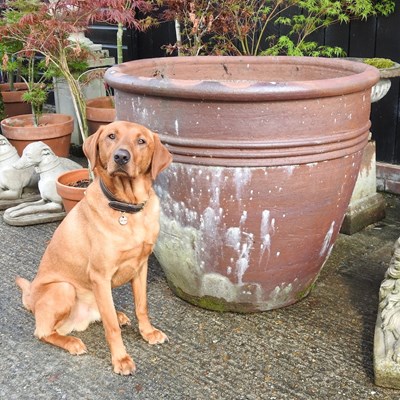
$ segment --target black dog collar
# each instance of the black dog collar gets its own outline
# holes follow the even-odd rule
[[[100,178],[100,186],[104,195],[106,196],[109,201],[109,206],[114,209],[121,212],[132,213],[136,213],[142,211],[145,206],[147,202],[147,201],[137,204],[128,203],[122,202],[115,198],[105,185],[103,181]]]

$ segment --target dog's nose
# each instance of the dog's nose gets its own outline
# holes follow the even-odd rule
[[[127,150],[123,149],[118,149],[114,154],[114,160],[117,164],[122,165],[124,165],[128,163],[131,157],[130,153]]]

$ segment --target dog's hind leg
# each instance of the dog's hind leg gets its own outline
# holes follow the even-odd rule
[[[120,327],[127,325],[131,325],[131,321],[130,320],[123,312],[117,311],[117,316]]]
[[[86,347],[80,339],[72,336],[67,336],[59,333],[57,329],[62,329],[64,324],[67,322],[76,299],[76,292],[74,286],[65,282],[50,283],[36,290],[41,291],[40,296],[34,306],[34,311],[36,322],[35,336],[41,340],[59,347],[74,355],[86,353]]]
[[[42,337],[41,340],[48,343],[59,347],[67,351],[73,355],[81,355],[87,352],[87,348],[81,339],[71,336],[67,336],[61,335],[55,332],[50,335],[45,337]]]
[[[0,200],[13,200],[18,199],[22,197],[22,188],[18,189],[19,190],[14,190],[7,188],[0,188]]]

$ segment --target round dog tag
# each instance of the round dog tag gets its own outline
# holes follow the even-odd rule
[[[122,225],[126,225],[128,221],[128,219],[123,213],[119,218],[119,223]]]

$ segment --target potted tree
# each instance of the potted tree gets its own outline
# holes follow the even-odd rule
[[[45,72],[38,79],[38,69],[33,55],[24,58],[20,55],[17,56],[25,62],[28,74],[26,79],[22,76],[27,89],[22,97],[23,101],[30,106],[32,114],[24,114],[6,118],[1,121],[1,127],[3,133],[17,150],[20,156],[25,148],[29,143],[36,141],[42,141],[49,145],[57,156],[66,157],[69,155],[70,140],[73,129],[73,120],[69,115],[48,113],[43,115],[43,107],[48,97],[49,84],[45,82],[47,76]]]
[[[123,35],[123,30],[125,26],[141,31],[147,30],[148,28],[157,24],[157,20],[148,14],[155,8],[155,3],[143,1],[139,2],[135,1],[125,1],[123,5],[124,13],[109,13],[105,18],[104,22],[117,25],[116,45],[117,53],[117,64],[123,63],[123,45],[122,41]],[[89,134],[94,133],[100,126],[114,121],[116,117],[114,100],[112,91],[105,82],[106,96],[90,99],[86,101],[86,111],[88,124]],[[104,77],[105,68],[92,69],[81,75],[80,79],[84,83],[92,79]],[[125,17],[125,12],[131,12],[136,9],[139,11],[143,17],[130,20]]]
[[[0,43],[0,62],[2,75],[5,79],[4,83],[0,83],[0,92],[4,108],[5,117],[9,117],[21,114],[25,114],[30,112],[30,106],[22,98],[23,94],[26,93],[27,88],[25,82],[15,82],[16,76],[18,76],[22,66],[21,59],[15,55],[21,49],[21,45],[18,41],[6,40],[2,40]]]
[[[177,0],[162,0],[158,2],[162,7],[161,19],[175,22],[176,42],[165,46],[167,52],[182,55],[279,55],[302,56],[341,56],[346,55],[341,47],[321,46],[313,40],[313,34],[319,30],[337,23],[347,23],[351,20],[358,19],[364,20],[369,17],[379,14],[388,15],[394,11],[395,2],[390,0],[376,3],[370,0],[352,0],[340,3],[333,1],[316,2],[312,0],[303,1],[277,0],[270,0],[263,2],[240,0],[225,0],[218,2],[210,2],[206,0],[184,2]],[[277,31],[287,33],[277,35]]]
[[[183,54],[233,54],[237,57],[218,56],[165,58],[133,61],[108,69],[105,78],[116,94],[117,117],[145,124],[158,133],[175,158],[172,166],[160,176],[157,187],[162,207],[161,232],[155,251],[172,290],[182,298],[206,308],[223,311],[260,311],[292,304],[309,293],[335,241],[356,180],[363,150],[368,140],[371,87],[379,80],[379,73],[374,67],[337,59],[297,57],[303,55],[337,51],[297,41],[298,23],[316,27],[347,17],[355,7],[330,9],[324,19],[310,7],[316,2],[301,2],[305,7],[305,16],[285,20],[279,10],[301,3],[280,1],[255,2],[235,1],[209,2],[188,2],[189,8],[177,1],[167,1],[166,19],[176,20],[178,41],[169,50]],[[269,37],[262,32],[257,36],[254,31],[274,20],[292,27],[284,42],[279,38],[266,51],[256,43]],[[286,51],[296,56],[255,57],[255,55]],[[370,1],[369,14],[375,12]]]
[[[71,43],[69,39],[71,34],[85,31],[92,22],[96,21],[105,22],[117,19],[127,24],[136,25],[137,15],[134,11],[135,6],[139,9],[149,2],[142,0],[135,1],[117,0],[95,0],[90,2],[77,0],[60,0],[53,2],[41,2],[37,0],[31,0],[34,5],[31,11],[14,20],[9,21],[0,27],[0,37],[9,40],[16,40],[22,43],[24,52],[29,52],[42,55],[48,64],[52,66],[66,81],[70,90],[78,122],[79,131],[84,141],[88,135],[88,126],[86,116],[86,105],[80,82],[71,70],[68,62],[71,52],[77,55],[83,54],[86,50],[80,45],[79,40]],[[19,0],[7,1],[7,5],[10,10],[19,9]]]

